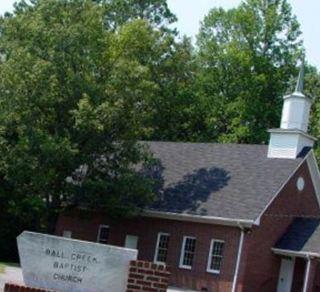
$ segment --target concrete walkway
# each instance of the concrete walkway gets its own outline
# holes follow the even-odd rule
[[[5,273],[0,273],[0,291],[3,291],[4,286],[6,282],[10,283],[23,284],[23,281],[22,272],[21,268],[15,267],[11,267],[9,266],[5,268]]]
[[[181,289],[179,288],[169,287],[167,290],[167,292],[196,292],[198,291],[190,290]]]

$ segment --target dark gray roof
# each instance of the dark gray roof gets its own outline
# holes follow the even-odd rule
[[[288,230],[283,236],[277,243],[275,247],[281,249],[292,251],[301,252],[309,252],[316,253],[320,254],[320,219],[300,218],[296,218],[291,225]]]
[[[158,197],[156,203],[148,208],[149,210],[196,215],[220,217],[234,219],[255,220],[275,195],[282,185],[297,167],[303,158],[291,159],[274,159],[267,158],[268,145],[260,145],[223,144],[205,143],[146,142],[145,142],[149,147],[156,160],[155,165],[147,172],[158,181],[157,189]]]

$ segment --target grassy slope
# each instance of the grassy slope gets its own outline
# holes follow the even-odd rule
[[[4,263],[0,263],[0,273],[4,273],[5,268],[5,264]]]
[[[15,267],[19,267],[19,264],[15,263],[6,263],[0,262],[0,273],[4,273],[5,269],[5,267],[10,266]]]

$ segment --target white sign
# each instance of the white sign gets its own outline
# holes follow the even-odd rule
[[[24,231],[17,239],[20,260],[25,284],[30,287],[50,289],[61,291],[90,292],[124,292],[126,289],[130,261],[137,259],[137,250],[118,247],[83,241]]]

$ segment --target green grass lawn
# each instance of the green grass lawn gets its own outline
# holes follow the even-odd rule
[[[19,264],[17,263],[8,263],[0,262],[0,273],[4,273],[6,267],[10,266],[13,267],[19,267]]]
[[[0,273],[4,273],[5,268],[5,264],[1,263],[0,264]]]

